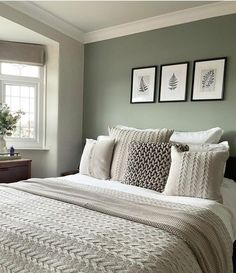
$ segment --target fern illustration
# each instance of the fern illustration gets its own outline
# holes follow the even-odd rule
[[[145,82],[143,78],[143,76],[142,76],[140,81],[139,88],[139,92],[144,92],[148,90],[148,87]]]
[[[203,75],[202,80],[202,88],[208,88],[212,86],[212,85],[215,81],[215,72],[214,70],[210,70],[208,71]]]
[[[170,79],[169,82],[169,87],[167,87],[171,90],[175,90],[177,88],[178,84],[178,80],[174,73],[173,74]]]

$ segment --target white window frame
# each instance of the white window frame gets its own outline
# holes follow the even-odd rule
[[[35,130],[35,139],[30,138],[26,138],[6,137],[7,145],[8,147],[13,146],[17,149],[45,149],[45,127],[46,109],[45,105],[46,91],[45,77],[46,73],[46,67],[39,67],[39,72],[40,74],[38,78],[21,76],[5,75],[1,74],[1,64],[0,66],[0,102],[4,102],[4,84],[26,85],[36,87],[35,108],[35,121],[36,125]]]

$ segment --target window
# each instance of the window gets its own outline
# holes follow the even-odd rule
[[[24,64],[0,62],[0,101],[8,104],[12,111],[22,110],[25,114],[21,118],[17,125],[16,131],[14,132],[12,136],[7,138],[8,146],[13,145],[17,148],[42,148],[44,143],[44,68],[40,66],[35,66]]]

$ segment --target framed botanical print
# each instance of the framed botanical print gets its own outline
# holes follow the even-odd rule
[[[223,100],[224,96],[224,85],[225,71],[227,59],[225,56],[221,58],[204,60],[199,60],[194,62],[193,78],[192,93],[191,100],[194,101],[199,100],[203,101],[210,100]]]
[[[160,79],[159,96],[158,102],[177,102],[186,101],[186,91],[187,85],[188,69],[189,63],[187,62],[182,62],[184,63],[180,63],[161,65]]]
[[[151,103],[155,102],[156,82],[156,77],[157,67],[156,66],[152,66],[148,67],[132,68],[131,90],[130,103]]]

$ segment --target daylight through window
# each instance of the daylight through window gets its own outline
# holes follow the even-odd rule
[[[44,76],[43,67],[24,64],[10,63],[0,62],[0,77],[1,85],[0,92],[1,94],[0,101],[7,104],[11,109],[13,111],[21,110],[25,113],[17,124],[17,128],[11,137],[8,138],[8,142],[10,142],[19,148],[42,148],[43,142],[43,97],[44,99],[43,80]]]

